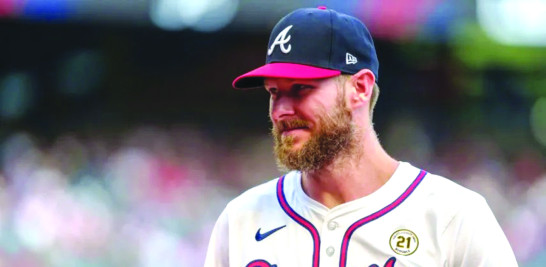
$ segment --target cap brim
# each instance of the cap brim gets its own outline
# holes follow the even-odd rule
[[[292,63],[270,63],[249,72],[238,77],[233,81],[232,86],[237,89],[248,89],[252,88],[263,87],[263,82],[264,78],[277,78],[300,79],[317,79],[333,77],[341,74],[341,71],[321,68],[312,66]]]

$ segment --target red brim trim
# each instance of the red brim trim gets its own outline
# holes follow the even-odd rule
[[[236,78],[232,84],[235,89],[243,89],[254,88],[263,86],[263,78],[277,78],[300,79],[319,79],[337,76],[342,73],[338,70],[334,70],[292,63],[270,63],[251,71]]]

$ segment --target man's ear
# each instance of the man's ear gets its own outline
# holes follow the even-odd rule
[[[357,73],[351,76],[351,84],[354,89],[350,98],[350,102],[354,109],[355,108],[361,106],[369,102],[371,98],[375,81],[375,77],[372,71],[368,69],[362,69]]]

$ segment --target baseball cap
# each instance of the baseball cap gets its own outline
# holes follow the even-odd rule
[[[265,65],[237,77],[232,84],[235,89],[245,89],[263,87],[264,78],[316,79],[333,77],[342,74],[354,74],[363,69],[368,69],[372,71],[377,81],[379,64],[371,35],[365,25],[357,18],[321,6],[317,8],[303,8],[295,10],[284,17],[276,24],[270,35]]]

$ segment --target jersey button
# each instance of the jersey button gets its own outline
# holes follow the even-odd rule
[[[326,250],[326,254],[329,256],[332,256],[334,254],[335,250],[334,248],[330,246],[330,248],[329,246]]]
[[[338,223],[333,221],[330,221],[327,226],[329,230],[334,230],[338,227]]]

